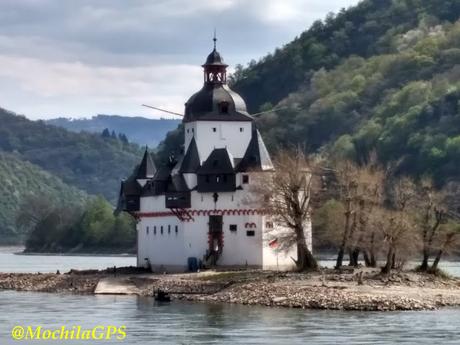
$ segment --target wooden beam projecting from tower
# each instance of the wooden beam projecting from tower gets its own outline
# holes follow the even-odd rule
[[[144,104],[142,104],[142,106],[156,110],[167,113],[174,115],[183,117],[185,115],[171,111],[166,110],[156,107]]]

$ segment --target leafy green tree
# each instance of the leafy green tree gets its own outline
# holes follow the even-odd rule
[[[106,241],[110,241],[111,230],[114,228],[115,222],[113,214],[113,209],[107,201],[101,197],[97,197],[87,205],[82,218],[82,226],[84,233],[84,241],[89,245],[103,245]]]

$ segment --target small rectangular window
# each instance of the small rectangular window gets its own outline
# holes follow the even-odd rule
[[[156,226],[154,226],[154,234],[155,236],[157,231],[156,230]]]
[[[187,129],[187,133],[189,133],[189,129]]]
[[[220,109],[221,113],[226,114],[229,112],[229,106],[228,102],[224,102],[220,103]]]
[[[217,130],[218,129],[214,127],[213,129],[212,127],[213,132],[216,132]]]
[[[176,224],[175,229],[175,233],[178,234],[178,227]]]
[[[162,227],[161,225],[160,230],[161,235],[163,235],[163,225]]]
[[[168,234],[172,233],[171,232],[171,227],[172,226],[168,225]]]
[[[235,224],[230,224],[229,226],[229,230],[232,231],[237,231],[237,225]]]
[[[244,128],[242,127],[240,127],[240,132],[243,132],[244,130]]]
[[[148,236],[149,232],[149,226],[147,226],[146,229],[146,233]]]
[[[244,184],[248,184],[249,182],[249,176],[247,175],[243,175],[242,178],[242,183]]]
[[[253,230],[247,230],[246,234],[247,234],[248,237],[254,237],[255,235],[255,231]]]

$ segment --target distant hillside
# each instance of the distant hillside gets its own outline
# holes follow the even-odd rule
[[[98,115],[88,119],[71,119],[62,117],[45,121],[46,123],[62,127],[74,132],[86,131],[91,132],[100,133],[107,128],[110,132],[115,131],[117,134],[122,133],[127,136],[129,141],[142,145],[147,145],[152,148],[157,146],[162,139],[166,136],[166,133],[176,128],[181,121],[180,119],[176,120],[166,119],[149,119],[141,117],[132,117],[113,115]]]
[[[36,196],[41,195],[58,200],[61,205],[83,205],[84,201],[88,199],[88,195],[74,187],[67,186],[62,180],[43,170],[39,167],[28,162],[25,162],[17,155],[0,152],[0,244],[7,244],[18,243],[24,239],[24,235],[15,227],[16,212],[24,197],[32,195]]]
[[[32,121],[0,108],[0,150],[8,152],[14,152],[20,159],[32,162],[47,171],[59,177],[66,183],[86,191],[91,194],[101,194],[114,203],[116,200],[119,188],[120,180],[130,175],[133,167],[138,163],[142,156],[142,150],[136,145],[124,143],[116,139],[102,138],[100,134],[80,133],[74,133],[58,127],[46,124],[41,121]]]

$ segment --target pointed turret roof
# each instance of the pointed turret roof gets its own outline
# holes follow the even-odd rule
[[[198,171],[199,174],[230,174],[234,173],[234,168],[229,154],[226,148],[221,148],[219,149],[214,149]]]
[[[273,164],[270,158],[268,151],[258,130],[254,128],[252,133],[252,137],[244,156],[240,162],[238,166],[238,171],[243,172],[250,170],[263,171],[269,170],[273,170],[274,168]]]
[[[193,137],[189,145],[188,146],[187,151],[181,162],[181,163],[179,171],[181,173],[195,173],[198,169],[200,166],[200,159],[195,137]]]
[[[136,179],[147,179],[151,178],[155,175],[156,171],[156,167],[153,160],[151,155],[149,152],[147,146],[145,149],[144,155],[136,173]]]
[[[137,181],[136,176],[139,166],[136,166],[131,175],[127,179],[122,181],[120,187],[119,195],[116,208],[114,214],[116,215],[123,211],[127,209],[128,205],[127,202],[128,198],[139,198],[142,191],[141,187]]]

